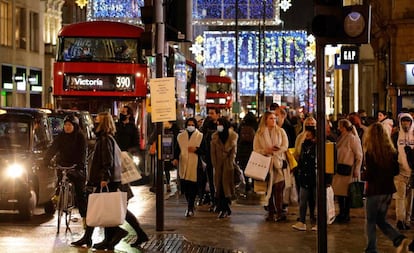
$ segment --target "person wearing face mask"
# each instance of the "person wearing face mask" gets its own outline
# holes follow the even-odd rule
[[[234,167],[237,150],[237,146],[238,134],[230,128],[230,122],[223,117],[217,120],[217,131],[212,135],[211,146],[211,159],[214,170],[214,181],[216,189],[216,193],[215,195],[217,206],[219,213],[218,218],[225,218],[231,215],[231,211],[230,207],[231,203],[231,197],[234,196],[235,191],[234,174]]]
[[[299,159],[298,158],[297,177],[297,182],[300,186],[300,197],[299,206],[300,216],[299,220],[296,224],[292,225],[292,228],[302,231],[306,231],[306,214],[307,208],[309,205],[309,210],[312,228],[313,232],[317,230],[316,225],[315,213],[316,195],[316,136],[316,130],[314,129],[312,130],[304,130],[305,139],[303,142]]]
[[[139,139],[138,130],[136,126],[135,127],[135,122],[133,116],[133,111],[131,107],[127,106],[123,106],[120,111],[119,120],[116,124],[116,133],[115,138],[119,146],[122,151],[127,151],[133,153],[139,150]]]
[[[298,160],[301,152],[302,145],[306,137],[306,133],[305,135],[306,130],[316,130],[316,120],[314,117],[310,116],[306,118],[305,119],[303,123],[303,131],[297,135],[295,142],[295,149],[294,156],[296,160]]]
[[[178,167],[181,191],[186,197],[188,207],[185,213],[185,217],[190,217],[194,216],[195,199],[198,191],[198,187],[197,180],[199,179],[200,169],[202,165],[201,156],[205,154],[206,150],[205,142],[202,134],[196,127],[198,121],[194,118],[190,118],[186,120],[185,125],[186,130],[178,134],[174,152],[174,159],[172,162],[173,165]]]

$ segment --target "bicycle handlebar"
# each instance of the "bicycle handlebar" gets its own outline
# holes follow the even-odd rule
[[[73,164],[72,166],[65,166],[57,165],[56,168],[58,170],[72,170],[76,168],[77,164]]]

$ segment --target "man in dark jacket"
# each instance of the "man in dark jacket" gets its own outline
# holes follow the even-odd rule
[[[207,150],[205,158],[206,166],[206,178],[202,179],[201,178],[202,182],[200,182],[200,198],[205,197],[203,198],[208,198],[204,192],[205,186],[208,180],[210,191],[210,196],[212,204],[209,211],[216,211],[216,203],[214,198],[215,194],[214,177],[213,178],[214,172],[213,166],[211,160],[210,148],[211,138],[212,134],[217,130],[217,121],[220,117],[220,110],[217,108],[208,108],[208,118],[204,122],[202,129],[203,136],[206,144]]]
[[[119,120],[116,125],[116,134],[115,138],[119,146],[122,151],[126,151],[133,152],[138,150],[139,142],[138,128],[135,125],[132,108],[128,106],[123,106],[120,112]]]

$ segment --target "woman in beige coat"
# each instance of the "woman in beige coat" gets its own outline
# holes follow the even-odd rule
[[[211,146],[211,159],[214,170],[214,180],[216,191],[216,196],[217,210],[219,214],[218,218],[225,218],[231,214],[230,203],[231,205],[231,198],[234,194],[235,190],[234,177],[234,168],[237,146],[238,135],[230,127],[230,122],[224,118],[219,118],[217,121],[217,131],[212,135]]]
[[[276,116],[271,112],[265,112],[261,119],[258,130],[254,139],[253,150],[263,155],[272,156],[272,165],[269,171],[268,185],[266,197],[266,201],[268,205],[269,216],[265,219],[268,221],[275,221],[286,220],[286,217],[283,213],[282,207],[283,203],[283,192],[285,185],[285,178],[290,179],[285,153],[288,149],[288,138],[284,130],[276,124]]]
[[[349,184],[353,182],[353,178],[359,178],[363,155],[362,146],[355,128],[348,119],[341,119],[338,123],[338,127],[340,134],[337,141],[337,162],[338,166],[337,173],[334,175],[332,185],[334,193],[338,200],[340,212],[335,221],[339,223],[347,223],[350,219],[349,215],[350,211],[350,200],[348,193]],[[345,175],[339,171],[339,166],[348,166],[351,168],[349,174]]]

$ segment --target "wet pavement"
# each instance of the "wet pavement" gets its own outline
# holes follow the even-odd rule
[[[115,247],[115,252],[221,252],[225,253],[236,252],[268,253],[273,252],[317,252],[317,232],[310,230],[310,223],[307,231],[296,231],[290,227],[296,222],[298,214],[298,207],[289,207],[288,221],[278,223],[265,221],[265,212],[262,205],[255,200],[256,204],[252,205],[245,201],[233,202],[232,207],[232,215],[224,219],[218,219],[217,214],[209,212],[207,205],[198,206],[193,217],[184,217],[186,206],[184,196],[177,194],[174,184],[172,193],[165,194],[164,210],[164,231],[156,231],[156,225],[155,194],[150,191],[148,186],[133,186],[135,196],[130,202],[129,208],[138,218],[143,228],[150,237],[150,241],[141,245],[142,249],[136,249],[129,246],[136,238],[132,229],[127,225],[122,225],[131,233]],[[0,252],[14,253],[37,252],[45,253],[52,252],[86,252],[95,252],[90,249],[70,247],[70,242],[81,237],[83,233],[82,225],[80,220],[71,224],[71,232],[56,234],[56,218],[44,215],[41,209],[31,222],[13,221],[12,215],[0,215]],[[336,224],[328,225],[327,236],[328,240],[327,244],[328,252],[348,253],[363,252],[365,247],[364,224],[364,209],[351,209],[351,220],[349,224]],[[377,231],[379,252],[395,252],[391,242],[379,231]],[[93,239],[94,243],[99,242],[103,236],[102,228],[96,228]],[[389,221],[394,225],[394,209],[390,208]],[[403,232],[410,238],[414,238],[414,229]]]

